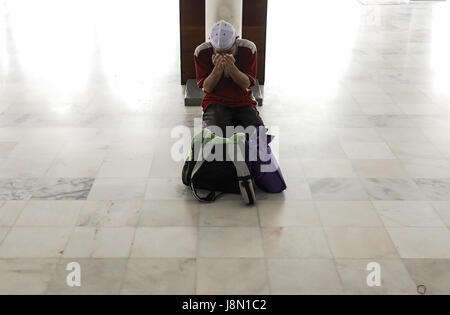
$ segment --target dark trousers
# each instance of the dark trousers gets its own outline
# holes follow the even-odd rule
[[[241,125],[244,129],[250,126],[258,127],[264,125],[263,121],[261,118],[257,109],[251,106],[246,106],[231,108],[218,104],[212,104],[208,106],[203,114],[202,120],[203,122],[203,128],[214,126],[216,126],[221,129],[223,136],[226,136],[226,127],[230,126],[236,127]]]

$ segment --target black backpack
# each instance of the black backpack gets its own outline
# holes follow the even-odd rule
[[[250,205],[254,203],[256,199],[254,189],[253,181],[244,158],[245,150],[245,135],[241,134],[237,134],[230,138],[223,138],[216,136],[208,131],[204,131],[192,140],[190,157],[185,162],[182,172],[182,179],[183,183],[191,188],[196,199],[205,202],[211,202],[224,193],[241,194],[245,203]],[[206,196],[200,196],[197,191],[199,189],[210,191]]]

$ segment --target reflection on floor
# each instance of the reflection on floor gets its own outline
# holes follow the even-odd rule
[[[152,1],[3,1],[0,14],[0,293],[150,293],[187,294],[242,293],[302,294],[309,293],[349,294],[384,293],[415,294],[417,285],[425,285],[428,293],[450,293],[450,69],[448,35],[450,10],[448,3],[400,5],[366,6],[357,1],[272,1],[269,9],[267,63],[264,106],[260,110],[267,125],[279,129],[278,141],[275,145],[289,188],[281,195],[258,194],[258,204],[245,208],[238,196],[228,196],[212,205],[198,204],[180,181],[181,162],[171,159],[172,128],[182,125],[192,128],[202,110],[183,107],[183,91],[179,84],[178,41],[178,1],[159,2],[157,11]],[[75,261],[81,265],[82,287],[66,286],[66,264]],[[381,266],[381,287],[368,287],[366,264],[377,261]]]

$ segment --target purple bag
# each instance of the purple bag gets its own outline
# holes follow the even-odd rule
[[[278,163],[270,148],[269,144],[273,140],[274,136],[266,134],[266,128],[263,126],[259,126],[255,131],[253,135],[251,135],[246,143],[246,161],[250,172],[257,186],[266,192],[273,193],[278,193],[283,191],[287,187]]]

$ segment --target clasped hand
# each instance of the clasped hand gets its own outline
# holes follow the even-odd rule
[[[220,71],[226,70],[228,72],[232,71],[235,66],[235,59],[233,55],[231,54],[213,54],[212,57],[212,62],[216,68]]]

